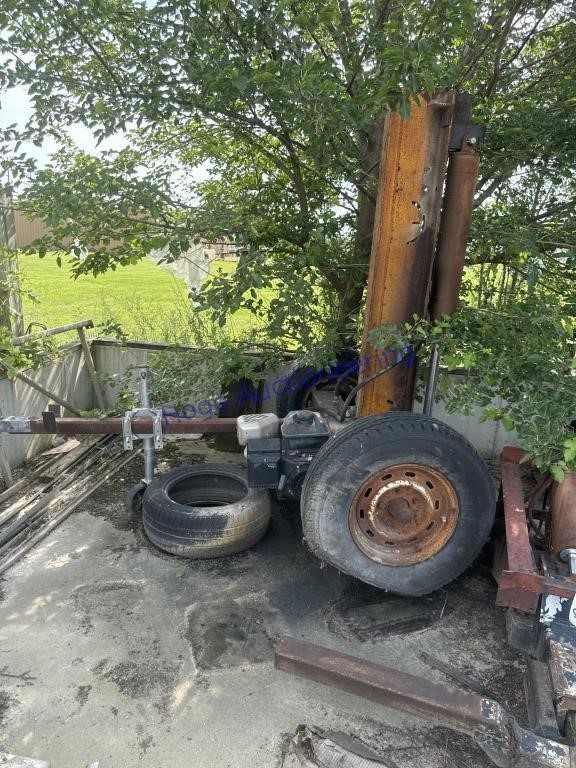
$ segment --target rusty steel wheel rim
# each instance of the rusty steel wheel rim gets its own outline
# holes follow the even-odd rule
[[[361,551],[373,560],[385,565],[406,566],[424,561],[441,550],[452,536],[457,525],[459,514],[458,498],[453,486],[443,474],[427,466],[412,464],[401,464],[384,468],[370,476],[357,491],[349,511],[349,525],[352,538]]]

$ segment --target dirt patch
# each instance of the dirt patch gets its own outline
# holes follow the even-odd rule
[[[141,455],[137,455],[117,474],[112,483],[106,483],[91,496],[85,503],[84,507],[92,516],[106,518],[117,530],[128,531],[134,531],[140,524],[140,516],[129,509],[126,503],[127,494],[132,487],[141,481],[143,472],[142,459]]]
[[[265,605],[260,597],[251,596],[243,598],[226,598],[213,603],[196,603],[187,610],[187,626],[185,637],[189,641],[196,664],[201,670],[225,669],[269,661],[272,657],[272,638],[270,625],[275,615]]]
[[[104,659],[95,666],[92,671],[97,678],[115,683],[121,693],[132,698],[141,699],[159,693],[163,695],[172,690],[179,672],[180,665],[175,662],[153,660],[138,662],[128,661],[112,664],[108,659]]]
[[[0,690],[0,725],[4,724],[9,708],[13,703],[13,699],[7,692]]]
[[[420,598],[412,598],[384,593],[380,590],[362,584],[362,588],[354,586],[349,592],[329,608],[326,617],[327,625],[331,632],[348,639],[355,639],[362,642],[382,639],[388,636],[409,633],[430,627],[453,610],[448,598],[448,593],[443,590]]]
[[[88,699],[92,686],[90,685],[84,685],[78,687],[76,695],[76,699],[81,707],[85,705]]]
[[[94,630],[93,620],[100,619],[111,624],[117,624],[120,617],[123,622],[130,621],[130,617],[136,613],[142,600],[142,585],[136,582],[122,581],[116,581],[90,585],[81,585],[72,593],[76,611],[80,614],[80,623],[86,635]]]

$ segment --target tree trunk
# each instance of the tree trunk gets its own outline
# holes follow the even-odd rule
[[[358,191],[358,214],[351,268],[347,270],[347,274],[339,294],[340,305],[339,310],[339,324],[345,342],[349,342],[351,318],[359,314],[368,274],[376,207],[376,200],[383,133],[383,121],[374,121],[359,135],[358,142],[361,157],[362,177],[361,182],[363,189]]]
[[[0,326],[8,328],[13,336],[23,335],[23,319],[21,299],[20,294],[13,289],[13,282],[16,278],[17,266],[14,213],[7,198],[3,195],[0,199]],[[13,255],[8,252],[12,251]]]

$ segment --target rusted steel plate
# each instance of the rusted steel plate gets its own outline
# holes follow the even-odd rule
[[[498,583],[498,590],[496,600],[496,605],[503,607],[510,607],[526,613],[535,613],[538,609],[541,594],[544,580],[543,576],[536,574],[530,574],[515,572],[504,570],[501,574]]]
[[[385,123],[376,216],[373,237],[365,315],[365,325],[361,359],[360,380],[367,378],[382,366],[369,363],[379,359],[375,350],[368,342],[368,331],[384,324],[398,324],[411,320],[413,314],[423,315],[427,305],[433,256],[438,228],[442,194],[456,94],[452,90],[442,92],[430,100],[421,97],[419,107],[413,103],[410,118],[405,120],[397,113],[389,113]],[[415,375],[414,359],[402,364],[365,386],[359,396],[359,413],[363,416],[391,410],[411,410],[412,406]]]
[[[500,578],[496,602],[498,606],[515,608],[523,612],[534,613],[538,610],[541,594],[546,593],[560,597],[571,598],[576,597],[576,582],[569,579],[548,577],[538,574],[529,574],[517,571],[513,572],[504,570]]]

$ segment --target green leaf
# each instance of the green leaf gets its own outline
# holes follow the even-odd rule
[[[564,469],[558,464],[552,464],[550,468],[551,473],[553,477],[556,482],[561,483],[564,481],[565,475]]]

